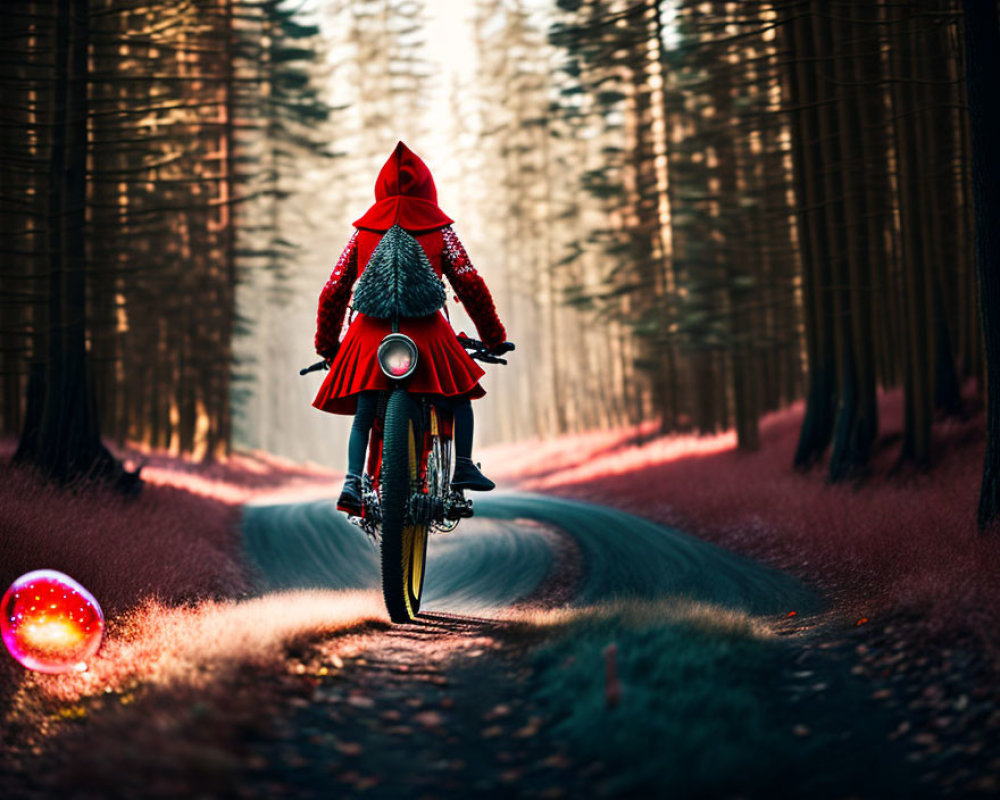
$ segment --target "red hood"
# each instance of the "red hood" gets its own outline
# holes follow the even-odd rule
[[[396,224],[411,232],[436,230],[454,222],[438,208],[436,188],[430,171],[421,159],[400,141],[382,168],[376,181],[375,192],[376,201],[363,216],[354,222],[354,227],[383,233]]]

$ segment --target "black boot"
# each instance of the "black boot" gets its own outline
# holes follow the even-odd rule
[[[349,473],[346,477],[343,489],[337,503],[337,509],[345,512],[351,515],[359,516],[362,512],[362,485],[360,476]]]
[[[495,483],[490,480],[482,474],[477,466],[469,457],[457,457],[454,473],[452,479],[452,487],[458,489],[468,489],[474,491],[489,491],[495,488]]]

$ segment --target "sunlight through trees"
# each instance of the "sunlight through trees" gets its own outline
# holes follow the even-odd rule
[[[924,468],[932,464],[934,420],[963,415],[986,370],[974,256],[973,197],[963,9],[957,0],[909,2],[673,0],[486,0],[431,9],[419,0],[344,0],[302,10],[277,0],[200,0],[194,4],[16,0],[4,7],[9,55],[0,64],[6,122],[0,131],[3,251],[0,428],[21,437],[21,455],[59,477],[86,470],[102,453],[100,436],[210,459],[238,443],[329,461],[320,423],[290,386],[292,359],[307,361],[314,300],[385,155],[400,137],[425,156],[518,345],[516,368],[490,384],[479,427],[481,440],[515,440],[655,420],[662,431],[736,431],[739,448],[757,449],[761,415],[803,398],[807,408],[794,463],[804,469],[822,461],[832,481],[863,478],[879,438],[879,390],[902,385],[906,409],[898,462]]]

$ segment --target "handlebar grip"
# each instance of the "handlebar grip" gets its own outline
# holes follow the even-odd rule
[[[515,350],[515,343],[508,341],[504,342],[498,345],[494,348],[487,347],[482,341],[460,334],[457,337],[460,344],[467,349],[473,349],[482,352],[497,355]]]
[[[322,360],[304,368],[300,369],[299,374],[303,376],[312,372],[329,368],[326,361]]]
[[[499,357],[479,352],[475,352],[471,354],[471,358],[486,363],[500,364],[505,365],[507,364],[507,360]]]

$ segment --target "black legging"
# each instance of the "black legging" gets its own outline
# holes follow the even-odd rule
[[[375,418],[380,391],[365,391],[358,394],[357,408],[352,427],[349,443],[348,462],[348,473],[359,476],[363,473],[370,431]],[[442,397],[435,400],[438,404],[450,407],[453,413],[455,453],[458,458],[471,458],[472,445],[474,430],[474,417],[469,397],[465,396],[457,399]]]

